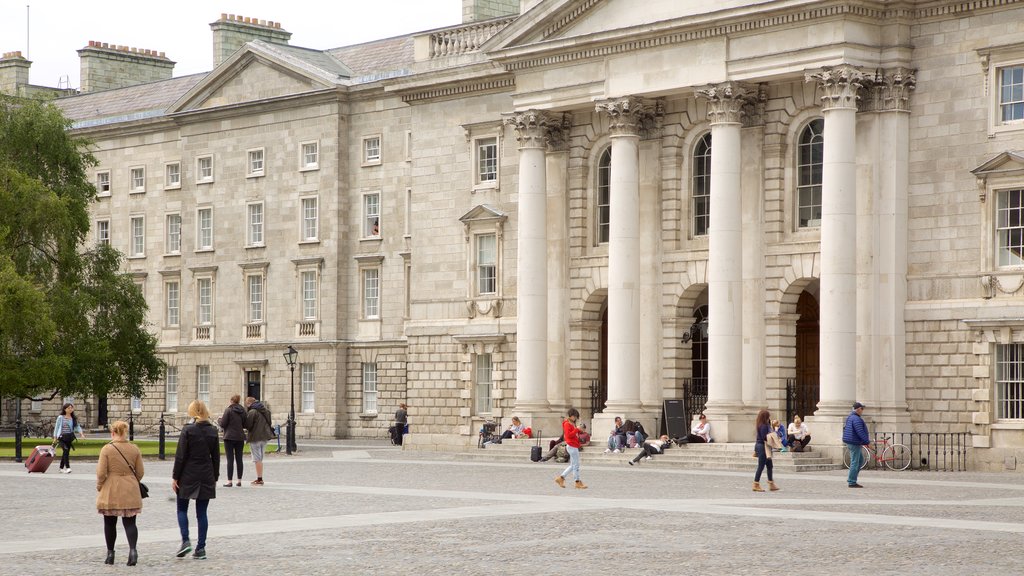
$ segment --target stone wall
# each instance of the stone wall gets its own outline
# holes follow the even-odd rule
[[[79,50],[81,92],[86,93],[124,87],[156,81],[171,79],[175,63],[166,57],[164,53],[151,50],[91,41],[89,45]]]

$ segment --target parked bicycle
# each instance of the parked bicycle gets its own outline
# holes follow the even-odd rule
[[[873,441],[869,446],[862,446],[861,469],[865,468],[869,460],[875,462],[876,467],[885,466],[891,470],[898,471],[906,470],[911,465],[911,452],[910,448],[902,444],[890,442],[890,437],[886,437]],[[851,461],[851,456],[848,449],[844,447],[844,467],[849,469]]]

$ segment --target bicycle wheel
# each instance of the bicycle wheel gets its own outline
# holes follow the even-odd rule
[[[895,471],[900,471],[905,470],[911,465],[911,450],[903,444],[894,444],[887,447],[883,452],[882,459],[888,468]]]
[[[862,455],[860,469],[864,469],[867,465],[868,461],[872,458],[870,451],[865,447],[861,446]],[[849,469],[851,461],[851,456],[848,448],[844,446],[843,453],[843,462],[844,468]]]

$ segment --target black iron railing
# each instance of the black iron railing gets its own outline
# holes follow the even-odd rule
[[[813,414],[819,401],[819,381],[817,377],[805,379],[786,379],[786,422],[792,422],[795,416],[799,415],[802,419]]]
[[[682,398],[684,401],[684,408],[688,422],[692,422],[693,418],[703,412],[706,406],[708,395],[708,382],[707,378],[687,378],[682,380]]]
[[[968,451],[970,440],[968,433],[879,432],[874,432],[874,441],[886,439],[892,444],[901,444],[910,449],[911,455],[910,469],[928,471],[968,471]]]
[[[590,401],[591,415],[597,414],[602,411],[604,407],[602,402],[602,398],[607,395],[604,389],[605,384],[596,379],[591,381],[589,388],[590,396]]]

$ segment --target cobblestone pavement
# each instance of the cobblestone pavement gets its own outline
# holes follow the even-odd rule
[[[3,512],[0,527],[0,574],[194,574],[198,573],[243,575],[424,574],[668,574],[1010,574],[1024,571],[1024,475],[1014,474],[937,473],[864,471],[861,491],[846,488],[845,471],[777,476],[781,492],[752,493],[750,473],[660,469],[657,460],[638,466],[584,466],[582,476],[589,490],[559,489],[552,480],[563,465],[544,463],[467,462],[436,454],[407,453],[378,442],[340,441],[302,444],[298,455],[269,454],[263,487],[251,487],[252,465],[247,461],[243,488],[221,488],[210,507],[210,530],[206,563],[172,557],[180,538],[170,488],[171,461],[146,461],[146,479],[152,494],[140,519],[139,567],[124,567],[128,547],[120,533],[115,567],[105,566],[101,518],[95,512],[94,462],[73,459],[73,474],[26,475],[22,464],[0,462],[0,494]]]

